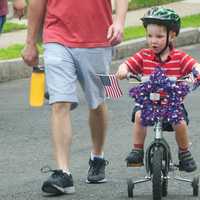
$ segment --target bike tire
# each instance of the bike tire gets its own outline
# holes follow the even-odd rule
[[[162,198],[162,176],[161,178],[162,174],[162,152],[159,148],[155,150],[153,155],[152,172],[153,173],[152,176],[152,180],[153,196],[153,200],[161,200]]]
[[[193,192],[193,196],[198,196],[199,194],[199,176],[196,177],[195,176],[192,182]]]
[[[162,183],[162,196],[165,197],[167,196],[168,192],[168,179],[164,179]]]

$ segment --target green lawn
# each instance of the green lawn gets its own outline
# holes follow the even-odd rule
[[[23,24],[19,24],[10,22],[6,22],[3,29],[3,33],[12,32],[18,30],[22,30],[27,28],[27,26]]]
[[[8,59],[12,59],[15,58],[20,57],[22,49],[23,49],[24,45],[18,44],[14,45],[13,45],[7,48],[1,48],[0,51],[0,60]]]
[[[15,44],[17,45],[13,45],[7,48],[4,48],[0,49],[0,60],[10,59],[15,58],[17,58],[21,56],[21,50],[23,49],[24,45],[23,45]],[[127,27],[125,30],[124,35],[124,40],[129,40],[137,38],[144,37],[145,35],[145,31],[143,27],[141,26],[135,26],[131,27]],[[182,18],[182,28],[191,27],[200,27],[200,14],[196,14],[198,15],[194,15],[187,17]],[[40,53],[44,52],[43,51],[41,45],[40,46]]]
[[[145,35],[145,31],[143,27],[141,26],[131,26],[133,27],[129,27],[125,28],[124,36],[124,40],[128,40],[138,38],[140,37],[144,37]],[[182,28],[191,27],[200,27],[200,14],[196,14],[198,15],[194,15],[182,18],[182,22],[181,26]]]
[[[16,58],[21,57],[21,53],[24,47],[24,45],[22,44],[17,44],[13,45],[9,46],[11,47],[5,48],[0,49],[0,60],[11,59],[12,59]],[[43,53],[43,49],[41,45],[38,45],[39,51],[41,55]]]

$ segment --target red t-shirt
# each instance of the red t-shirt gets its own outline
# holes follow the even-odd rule
[[[8,5],[7,0],[0,0],[0,16],[4,16],[8,14]]]
[[[136,74],[138,73],[144,75],[149,75],[153,73],[156,67],[160,66],[161,67],[165,69],[167,77],[168,76],[174,76],[178,78],[187,74],[191,73],[193,67],[197,62],[195,59],[188,55],[184,52],[174,49],[172,49],[169,55],[167,60],[164,62],[160,62],[152,50],[148,49],[142,49],[137,53],[135,54],[126,61],[125,62],[128,66],[131,72]]]
[[[109,27],[112,23],[112,11],[111,0],[48,0],[47,11],[44,24],[44,32],[43,37],[44,43],[52,42],[56,42],[69,47],[77,47],[81,48],[94,47],[105,47],[110,45],[107,39],[107,32]]]

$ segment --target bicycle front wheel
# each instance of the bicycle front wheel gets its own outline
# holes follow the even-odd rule
[[[162,153],[161,148],[160,150],[159,148],[155,150],[153,155],[152,170],[152,179],[153,195],[153,200],[161,200],[162,196]]]

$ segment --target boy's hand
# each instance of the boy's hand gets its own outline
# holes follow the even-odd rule
[[[127,74],[129,73],[129,69],[127,65],[124,63],[120,65],[117,72],[116,73],[116,78],[120,80],[127,78]]]
[[[195,82],[196,81],[200,82],[200,75],[199,75],[195,78]]]
[[[200,75],[195,78],[192,90],[194,91],[195,90],[200,86]]]

